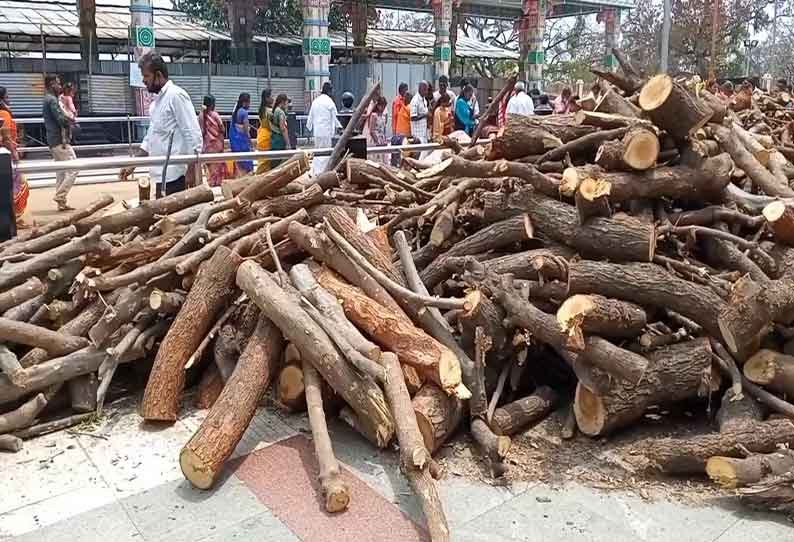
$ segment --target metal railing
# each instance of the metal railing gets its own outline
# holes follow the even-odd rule
[[[32,163],[26,163],[22,162],[17,165],[17,170],[24,174],[47,173],[56,173],[75,170],[79,171],[117,169],[132,167],[139,168],[161,166],[167,161],[165,156],[130,157],[124,156],[112,156],[110,157],[82,158],[65,161],[51,161]],[[206,163],[264,159],[286,159],[301,151],[309,152],[315,156],[331,156],[333,148],[328,148],[287,150],[279,151],[264,151],[217,153],[186,155],[172,155],[169,160],[169,165],[202,165]],[[403,151],[431,151],[443,148],[437,143],[415,144],[416,145],[368,147],[367,154],[390,154]]]

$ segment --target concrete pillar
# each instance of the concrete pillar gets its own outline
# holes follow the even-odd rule
[[[315,97],[321,93],[323,83],[329,80],[330,75],[329,67],[331,48],[328,30],[328,18],[330,6],[330,0],[302,0],[303,22],[303,51],[305,66],[305,101],[307,109]]]
[[[435,36],[434,55],[435,78],[437,79],[443,75],[449,76],[452,53],[450,41],[450,28],[452,20],[452,10],[453,0],[432,0],[433,11],[434,15]]]
[[[88,71],[93,71],[93,65],[98,59],[96,32],[96,0],[78,0],[79,27],[80,33],[80,49],[81,57],[85,63]],[[92,70],[88,70],[90,62]]]
[[[153,13],[151,0],[130,0],[131,23],[130,28],[130,42],[133,49],[134,63],[147,53],[155,49],[155,36],[153,24]],[[143,88],[135,87],[133,91],[136,110],[137,115],[148,115],[149,106],[153,97]]]
[[[226,2],[228,23],[230,28],[232,41],[230,50],[232,62],[238,64],[251,64],[255,63],[255,50],[253,44],[253,29],[256,17],[256,12],[257,4],[252,0],[231,0]]]
[[[605,47],[604,66],[609,71],[616,71],[618,67],[617,60],[613,54],[612,49],[618,46],[620,33],[620,10],[616,8],[603,8],[599,15],[599,20],[605,24]]]
[[[519,30],[521,65],[521,77],[527,81],[529,90],[535,87],[542,91],[543,81],[543,70],[545,63],[545,48],[544,43],[545,19],[550,0],[523,0],[523,15],[519,22]]]
[[[364,0],[351,0],[348,4],[348,12],[350,16],[353,38],[353,57],[352,55],[353,64],[364,64],[368,63],[367,44],[368,14],[368,3]]]

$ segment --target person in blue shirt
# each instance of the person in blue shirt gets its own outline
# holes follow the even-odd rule
[[[470,103],[475,89],[471,85],[467,85],[463,90],[461,94],[461,99],[457,99],[455,103],[455,109],[454,113],[456,129],[465,131],[468,135],[472,135],[476,124],[474,117],[474,112]]]

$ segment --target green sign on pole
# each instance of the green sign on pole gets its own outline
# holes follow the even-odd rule
[[[136,26],[134,29],[134,43],[136,47],[140,47],[155,48],[155,36],[153,27],[143,26]]]

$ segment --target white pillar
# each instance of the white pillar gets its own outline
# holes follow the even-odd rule
[[[453,0],[433,0],[432,2],[434,17],[435,34],[434,55],[435,79],[443,75],[449,76],[452,52],[450,40],[450,28],[452,20],[452,12]]]
[[[303,18],[303,51],[305,66],[305,101],[307,109],[311,103],[321,92],[323,84],[328,81],[330,76],[329,67],[331,52],[330,38],[328,32],[328,17],[330,6],[330,0],[303,0],[302,4]]]
[[[613,54],[612,49],[618,46],[620,30],[620,11],[615,8],[604,8],[601,12],[601,20],[605,25],[605,48],[604,65],[608,71],[616,71],[618,66],[617,60]]]
[[[520,21],[519,31],[521,63],[521,75],[528,83],[528,89],[535,87],[542,91],[543,81],[543,70],[545,63],[545,49],[544,42],[545,20],[548,7],[550,3],[549,0],[523,0],[523,15]]]
[[[134,60],[136,62],[147,53],[153,51],[155,47],[155,35],[153,23],[153,13],[151,0],[130,0],[131,23],[130,27],[130,42],[133,48]],[[136,113],[140,115],[148,115],[149,104],[151,103],[151,97],[145,88],[135,87],[133,91],[135,101]]]

